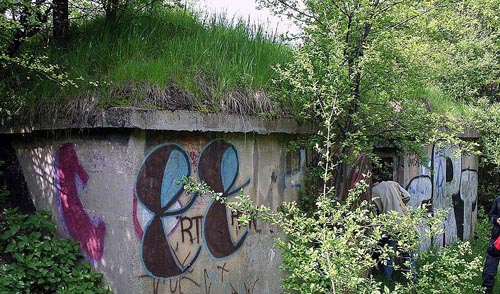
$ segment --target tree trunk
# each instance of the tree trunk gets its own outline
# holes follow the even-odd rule
[[[56,40],[60,41],[64,39],[69,27],[69,11],[68,0],[53,0],[53,36]]]
[[[106,22],[111,22],[115,20],[117,15],[117,12],[119,4],[119,0],[107,0],[106,3]]]

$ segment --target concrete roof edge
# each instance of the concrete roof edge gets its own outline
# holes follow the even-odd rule
[[[116,107],[105,110],[97,110],[91,113],[83,115],[79,118],[62,118],[50,121],[43,121],[18,123],[13,119],[1,119],[0,124],[0,134],[11,134],[30,133],[36,131],[42,131],[76,129],[120,128],[131,129],[154,130],[183,131],[221,132],[230,133],[246,133],[269,134],[274,133],[297,134],[312,134],[316,132],[312,123],[300,123],[292,118],[282,118],[274,119],[255,116],[247,116],[234,114],[216,113],[205,114],[200,112],[183,110],[169,111],[162,111],[147,109],[127,107]]]
[[[481,133],[477,130],[476,129],[466,128],[462,133],[460,136],[462,138],[477,138],[481,137]]]

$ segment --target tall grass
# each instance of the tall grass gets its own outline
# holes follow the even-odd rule
[[[423,97],[428,103],[432,111],[436,113],[451,115],[456,116],[460,116],[466,113],[467,109],[467,103],[458,101],[452,98],[440,89],[436,87],[428,87],[423,89],[416,89],[417,97]]]
[[[79,96],[87,91],[96,92],[111,105],[115,104],[110,94],[110,88],[132,83],[138,85],[144,84],[164,87],[173,84],[186,90],[199,99],[217,100],[225,93],[233,91],[243,91],[264,90],[269,86],[274,73],[272,66],[278,63],[285,63],[292,59],[291,48],[279,42],[261,28],[238,19],[229,19],[221,15],[210,15],[202,16],[189,11],[164,9],[120,17],[115,23],[107,23],[103,17],[82,21],[73,27],[65,49],[52,48],[49,52],[50,60],[58,64],[62,64],[72,78],[82,77],[84,81],[100,81],[98,88],[82,81],[78,89],[63,90],[44,85],[36,91],[46,96],[62,95],[69,96]]]

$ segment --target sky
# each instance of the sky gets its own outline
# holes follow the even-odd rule
[[[290,20],[273,15],[271,11],[267,8],[257,9],[257,5],[254,0],[197,0],[194,4],[195,9],[200,9],[211,12],[225,12],[230,19],[232,16],[240,17],[245,20],[249,18],[251,23],[261,24],[270,32],[277,31],[278,34],[283,34],[287,32],[297,33],[298,29]]]

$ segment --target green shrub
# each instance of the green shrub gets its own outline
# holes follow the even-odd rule
[[[107,287],[101,286],[102,274],[94,272],[88,262],[82,261],[83,257],[79,250],[78,243],[71,239],[58,239],[55,234],[55,229],[50,219],[50,214],[46,212],[38,212],[32,215],[19,214],[16,209],[7,209],[0,217],[0,293],[98,293],[111,293]]]
[[[401,256],[402,252],[415,252],[419,246],[419,224],[429,228],[425,234],[429,237],[442,233],[442,221],[447,213],[443,210],[436,210],[434,216],[428,216],[427,210],[423,207],[417,210],[410,210],[410,216],[403,220],[395,213],[376,215],[371,211],[369,204],[365,202],[357,207],[353,202],[366,187],[362,181],[351,193],[348,200],[340,203],[336,198],[320,195],[316,199],[313,210],[306,212],[296,202],[284,203],[277,212],[273,212],[269,207],[257,206],[251,201],[250,196],[240,193],[236,202],[228,202],[210,189],[206,184],[200,184],[191,179],[184,179],[185,187],[187,191],[210,195],[216,200],[226,204],[229,209],[243,212],[243,216],[239,220],[243,225],[253,218],[257,218],[280,228],[287,237],[275,240],[283,260],[281,267],[285,274],[282,280],[283,293],[341,293],[399,293],[403,294],[452,293],[471,294],[480,289],[480,277],[485,243],[483,238],[488,238],[483,220],[477,229],[483,234],[482,238],[474,240],[474,248],[467,242],[461,242],[420,254],[416,254],[417,265],[416,272],[405,264],[395,263],[394,284],[388,284],[376,273],[377,261],[373,256],[376,251],[380,256],[380,260],[384,260],[390,256]],[[398,250],[380,246],[381,237],[398,235]],[[478,250],[476,246],[484,247]]]
[[[480,285],[476,283],[477,277],[481,275],[482,260],[480,256],[472,256],[472,248],[470,242],[459,242],[459,243],[443,248],[438,251],[431,251],[423,254],[420,267],[418,271],[419,275],[419,283],[415,285],[418,293],[474,293],[479,290]]]

